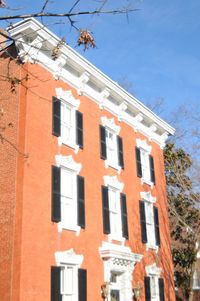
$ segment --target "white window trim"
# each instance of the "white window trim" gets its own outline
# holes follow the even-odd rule
[[[73,284],[73,291],[71,295],[70,293],[71,298],[70,299],[71,301],[75,301],[78,300],[78,269],[81,267],[84,257],[83,255],[77,255],[74,251],[73,249],[71,249],[61,252],[55,252],[55,259],[57,266],[59,266],[64,269],[68,267],[73,269],[73,280],[72,278]],[[61,285],[60,290],[63,297],[67,296],[68,295],[62,294],[62,279],[61,281]],[[61,273],[61,277],[63,277],[62,271]]]
[[[141,192],[140,195],[141,199],[146,203],[144,204],[149,203],[151,203],[152,205],[152,207],[153,207],[154,202],[155,204],[156,202],[156,197],[153,197],[150,191],[148,192]],[[152,249],[156,251],[157,252],[159,248],[158,249],[158,245],[157,247],[155,243],[155,245],[149,242],[148,241],[148,236],[147,238],[146,249],[149,250],[147,249]],[[155,228],[154,231],[155,233]],[[152,210],[154,209],[152,208]]]
[[[99,254],[103,261],[104,267],[104,282],[108,284],[109,294],[107,301],[110,301],[110,290],[112,289],[112,285],[110,281],[112,271],[117,273],[121,275],[121,282],[120,301],[133,301],[132,282],[132,277],[133,273],[136,263],[141,261],[143,255],[133,253],[129,247],[123,246],[118,245],[107,242],[102,242],[102,246],[99,249]]]
[[[136,141],[136,146],[140,149],[144,151],[149,155],[151,154],[152,146],[148,144],[146,139],[142,140],[137,138]],[[144,183],[148,184],[152,189],[154,185],[154,183],[153,182],[148,179],[147,180],[144,176],[144,174],[141,179],[141,183],[143,184]],[[150,167],[149,169],[149,174],[150,172]],[[142,165],[142,162],[141,163]]]
[[[145,267],[146,273],[146,275],[152,279],[152,277],[156,277],[156,286],[157,286],[156,288],[157,294],[155,298],[151,297],[151,301],[160,301],[159,294],[159,287],[158,280],[160,276],[161,272],[161,268],[157,267],[156,264],[156,263],[153,264]],[[151,279],[150,281],[150,288],[151,286]]]
[[[75,173],[76,177],[79,174],[82,167],[82,164],[74,161],[72,156],[71,155],[69,156],[56,155],[55,158],[57,167],[65,168],[70,171]],[[74,224],[66,227],[65,223],[62,221],[58,223],[58,232],[62,232],[63,229],[74,231],[75,231],[77,236],[80,234],[80,226]],[[75,193],[77,197],[77,189]],[[77,186],[76,184],[75,186]],[[77,202],[77,199],[76,200]]]
[[[119,207],[120,205],[120,194],[123,190],[124,186],[124,183],[120,182],[117,177],[118,176],[104,176],[104,185],[107,187],[111,189],[115,190],[119,193],[119,197],[118,202],[119,200]],[[108,234],[108,241],[111,242],[112,240],[116,240],[121,242],[123,245],[125,241],[125,239],[122,235],[122,230],[121,233],[118,235],[116,235],[112,233]],[[119,213],[121,219],[121,207]],[[122,229],[122,221],[121,223],[121,231]],[[110,199],[109,202],[110,204]],[[110,215],[110,212],[109,213]]]
[[[101,117],[101,123],[108,131],[113,133],[114,134],[116,139],[117,139],[117,135],[119,134],[121,128],[119,127],[121,126],[116,125],[113,118],[110,119],[104,116],[105,117]],[[121,170],[121,166],[119,166],[118,161],[118,155],[117,140],[116,142],[116,154],[117,162],[114,164],[107,159],[105,161],[105,167],[108,168],[109,166],[112,167],[117,170],[120,175]]]
[[[64,90],[61,88],[56,88],[56,96],[60,101],[64,103],[70,107],[73,113],[75,115],[76,111],[79,107],[80,103],[80,100],[79,99],[75,99],[73,95],[71,90]],[[59,137],[58,138],[58,145],[60,146],[63,144],[65,144],[74,149],[75,153],[77,153],[79,149],[79,145],[76,144],[76,125],[74,122],[74,132],[75,130],[74,136],[74,140],[71,144],[71,142],[67,142],[65,138],[61,136]],[[75,120],[75,116],[74,116],[74,120]]]

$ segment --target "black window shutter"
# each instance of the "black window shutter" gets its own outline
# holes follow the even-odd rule
[[[61,276],[61,267],[53,266],[51,268],[51,301],[62,301],[62,297],[60,288]]]
[[[124,165],[123,150],[123,141],[121,137],[119,136],[117,136],[118,152],[118,157],[119,167],[120,165],[122,169],[124,169]]]
[[[101,159],[106,160],[107,158],[106,143],[106,131],[105,126],[104,128],[101,124],[100,126],[100,149]]]
[[[121,205],[121,209],[122,225],[122,232],[123,238],[124,236],[127,240],[128,238],[128,224],[127,213],[126,196],[125,194],[121,193],[120,196]]]
[[[81,112],[77,111],[76,112],[76,141],[80,148],[83,149],[83,114]]]
[[[145,276],[144,280],[145,288],[145,301],[151,301],[151,296],[150,281],[150,277]]]
[[[53,97],[52,100],[52,116],[53,114],[52,119],[53,119],[52,130],[53,135],[57,136],[58,137],[60,136],[61,132],[61,109],[60,100],[55,97]]]
[[[137,172],[137,176],[141,178],[142,176],[142,170],[141,159],[140,148],[136,147],[136,160]]]
[[[102,200],[103,216],[103,233],[105,234],[109,234],[110,232],[110,224],[109,207],[109,202],[108,191],[108,187],[104,186],[102,186]]]
[[[163,278],[159,278],[158,280],[159,286],[159,291],[160,301],[164,301],[165,300],[164,293],[164,282]]]
[[[85,200],[84,183],[84,178],[78,175],[77,178],[77,199],[78,217],[78,224],[81,228],[85,228]]]
[[[78,301],[87,301],[87,270],[83,269],[78,269]]]
[[[60,179],[61,175],[60,172],[60,168],[55,166],[52,166],[52,220],[53,222],[57,222],[61,221],[61,210],[60,193]]]
[[[151,183],[152,181],[155,185],[155,174],[154,165],[154,161],[153,156],[149,155],[150,169],[150,173]]]
[[[160,246],[160,234],[159,223],[158,212],[158,208],[154,206],[153,208],[154,210],[154,217],[155,231],[155,235],[156,245],[159,246]]]
[[[144,201],[139,201],[140,211],[140,216],[141,232],[142,242],[145,243],[147,243],[147,238],[146,223],[145,207],[145,205]]]

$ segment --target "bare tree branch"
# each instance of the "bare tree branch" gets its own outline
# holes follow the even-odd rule
[[[122,9],[102,11],[100,10],[87,11],[83,11],[72,13],[47,13],[43,12],[27,14],[21,14],[9,16],[0,16],[0,20],[4,20],[21,19],[29,18],[34,17],[65,17],[82,16],[86,15],[109,14],[126,14],[134,11],[138,11],[140,9],[132,9],[124,8]]]

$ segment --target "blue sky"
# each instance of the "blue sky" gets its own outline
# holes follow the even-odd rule
[[[116,1],[112,0],[108,3],[108,7],[120,7],[121,4],[127,4],[132,2],[134,7],[139,8],[139,10],[129,14],[128,19],[123,15],[75,18],[78,27],[87,28],[93,32],[96,40],[97,48],[85,52],[80,48],[74,48],[91,62],[114,80],[120,83],[125,81],[135,96],[141,101],[147,103],[152,103],[161,98],[164,99],[164,109],[161,116],[165,118],[180,105],[185,103],[195,107],[199,106],[200,98],[200,90],[199,86],[200,78],[200,41],[199,37],[200,27],[200,0],[194,0],[189,1],[183,0],[178,0],[168,1],[154,0],[132,1],[123,0]],[[78,35],[76,31],[71,29],[67,21],[63,20],[65,24],[59,25],[54,25],[55,19],[49,20],[44,21],[48,23],[51,30],[61,37],[65,37],[70,46],[75,46],[75,41]],[[33,11],[42,6],[42,0],[35,0],[31,8],[29,0],[16,0],[14,6],[22,8],[21,12]],[[50,11],[56,9],[63,13],[66,0],[52,1],[48,9]],[[80,2],[80,9],[93,8],[97,6],[97,2],[91,0],[85,1]],[[7,11],[1,8],[0,15],[4,14]],[[12,7],[13,1],[7,1],[8,5]],[[68,6],[75,1],[68,0]],[[14,14],[15,10],[10,13]]]

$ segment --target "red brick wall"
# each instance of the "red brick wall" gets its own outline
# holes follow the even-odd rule
[[[7,301],[11,300],[12,289],[11,280],[13,271],[12,269],[13,247],[13,239],[16,202],[16,172],[18,152],[16,151],[18,136],[18,124],[19,102],[19,87],[17,84],[15,91],[11,92],[11,79],[20,76],[20,68],[11,57],[16,55],[10,48],[0,56],[0,109],[2,113],[0,117],[0,123],[1,127],[0,131],[0,135],[2,135],[2,139],[0,142],[0,199],[0,300]],[[9,122],[12,125],[8,126]]]
[[[101,301],[100,288],[103,281],[103,263],[99,255],[98,249],[103,241],[107,241],[107,236],[103,234],[102,215],[101,186],[105,175],[118,175],[118,179],[125,183],[124,191],[127,196],[128,219],[129,229],[129,239],[126,243],[134,253],[144,254],[141,263],[137,264],[134,274],[134,283],[140,282],[143,286],[145,265],[155,263],[163,268],[165,281],[166,300],[170,301],[174,300],[172,269],[170,250],[169,230],[168,225],[162,150],[154,142],[148,142],[152,145],[155,165],[157,184],[152,191],[152,195],[157,197],[161,231],[161,247],[158,252],[146,251],[146,247],[141,243],[139,209],[140,192],[149,190],[148,186],[142,186],[140,180],[136,175],[135,148],[135,141],[136,137],[145,138],[127,125],[119,121],[114,117],[115,123],[121,126],[120,136],[123,137],[125,168],[119,176],[113,168],[105,169],[104,161],[100,159],[99,130],[100,119],[102,116],[113,117],[107,110],[100,110],[97,104],[86,97],[77,95],[76,91],[63,82],[54,80],[52,74],[35,64],[29,64],[22,68],[28,68],[29,79],[27,83],[29,89],[20,91],[20,104],[19,121],[20,129],[18,137],[19,144],[24,153],[29,153],[29,158],[23,162],[15,159],[12,168],[18,166],[16,194],[18,213],[16,217],[16,238],[14,242],[17,248],[14,254],[14,280],[13,284],[15,296],[11,301],[17,301],[19,283],[17,281],[20,277],[20,301],[45,301],[50,300],[50,266],[55,264],[54,252],[67,250],[73,247],[76,254],[84,254],[83,268],[87,268],[88,274],[88,301],[94,300]],[[65,230],[58,234],[57,225],[51,222],[51,165],[55,163],[56,154],[73,155],[74,161],[82,163],[81,175],[85,177],[86,221],[86,229],[81,231],[78,238],[74,232]],[[66,90],[72,90],[74,97],[80,99],[79,111],[83,112],[84,124],[84,149],[75,154],[73,150],[64,145],[59,148],[56,136],[52,136],[52,97],[59,86]],[[15,191],[13,191],[13,201],[15,196]],[[141,300],[144,300],[144,294]]]

